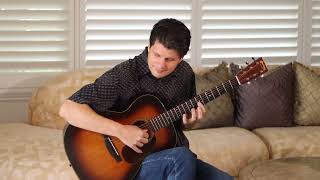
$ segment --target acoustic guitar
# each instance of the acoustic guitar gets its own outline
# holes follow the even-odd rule
[[[166,110],[161,102],[157,97],[150,95],[144,95],[137,98],[124,112],[110,112],[105,116],[125,125],[134,125],[148,130],[149,136],[149,142],[141,148],[144,153],[137,153],[123,143],[116,137],[101,134],[83,129],[67,124],[64,129],[64,144],[65,150],[71,165],[79,178],[83,180],[118,180],[133,179],[139,170],[141,163],[145,157],[151,153],[174,147],[176,146],[177,138],[173,122],[181,118],[183,114],[190,112],[192,108],[197,107],[197,101],[205,104],[213,100],[227,92],[231,92],[236,87],[258,77],[268,71],[262,58],[259,58],[240,71],[235,77],[227,81],[216,87],[210,89],[204,92],[172,109]]]

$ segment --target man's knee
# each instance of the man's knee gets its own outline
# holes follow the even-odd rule
[[[195,166],[196,164],[196,158],[195,156],[188,148],[184,147],[176,147],[178,148],[174,148],[176,160],[177,162],[175,163],[187,164],[191,166]]]

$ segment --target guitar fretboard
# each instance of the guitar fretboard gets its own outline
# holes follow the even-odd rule
[[[152,128],[152,130],[157,131],[162,128],[165,127],[169,126],[171,124],[175,121],[181,118],[183,114],[185,114],[190,113],[192,108],[196,108],[197,106],[197,102],[201,102],[202,104],[206,104],[211,101],[219,97],[227,92],[231,92],[235,87],[239,86],[239,84],[235,76],[234,78],[225,82],[220,85],[210,89],[181,104],[165,112],[164,112],[150,120],[148,126]]]

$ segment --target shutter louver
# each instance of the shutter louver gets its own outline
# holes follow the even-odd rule
[[[311,65],[316,66],[320,66],[320,1],[318,0],[312,0],[312,34],[311,53]]]
[[[209,65],[216,64],[222,61],[242,63],[252,57],[264,57],[270,63],[282,63],[295,60],[297,56],[298,24],[298,7],[299,5],[297,0],[281,0],[283,1],[273,0],[268,1],[262,0],[251,1],[249,0],[226,0],[222,1],[214,0],[203,0],[201,7],[202,12],[201,25],[201,65]]]
[[[33,0],[1,0],[0,13],[0,65],[1,63],[0,72],[3,73],[20,72],[24,73],[41,72],[57,72],[69,70],[72,66],[73,60],[69,58],[72,57],[70,50],[72,46],[70,39],[70,22],[69,1],[61,0],[43,0],[39,1]]]
[[[89,67],[100,66],[112,66],[140,54],[148,43],[149,36],[153,25],[159,20],[163,18],[175,18],[180,20],[186,24],[189,29],[191,26],[191,0],[182,0],[172,1],[166,0],[159,2],[142,0],[136,1],[119,0],[115,1],[107,0],[92,0],[88,1],[85,1],[83,10],[85,14],[85,19],[82,26],[84,27],[84,32],[80,32],[84,37],[81,49],[83,53],[81,58],[85,62],[81,62],[81,66]],[[190,51],[185,57],[185,59],[190,59]]]

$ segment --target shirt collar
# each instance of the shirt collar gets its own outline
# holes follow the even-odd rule
[[[138,71],[140,76],[146,75],[149,74],[151,75],[151,72],[148,66],[147,60],[148,56],[148,49],[146,46],[144,50],[138,57]]]

